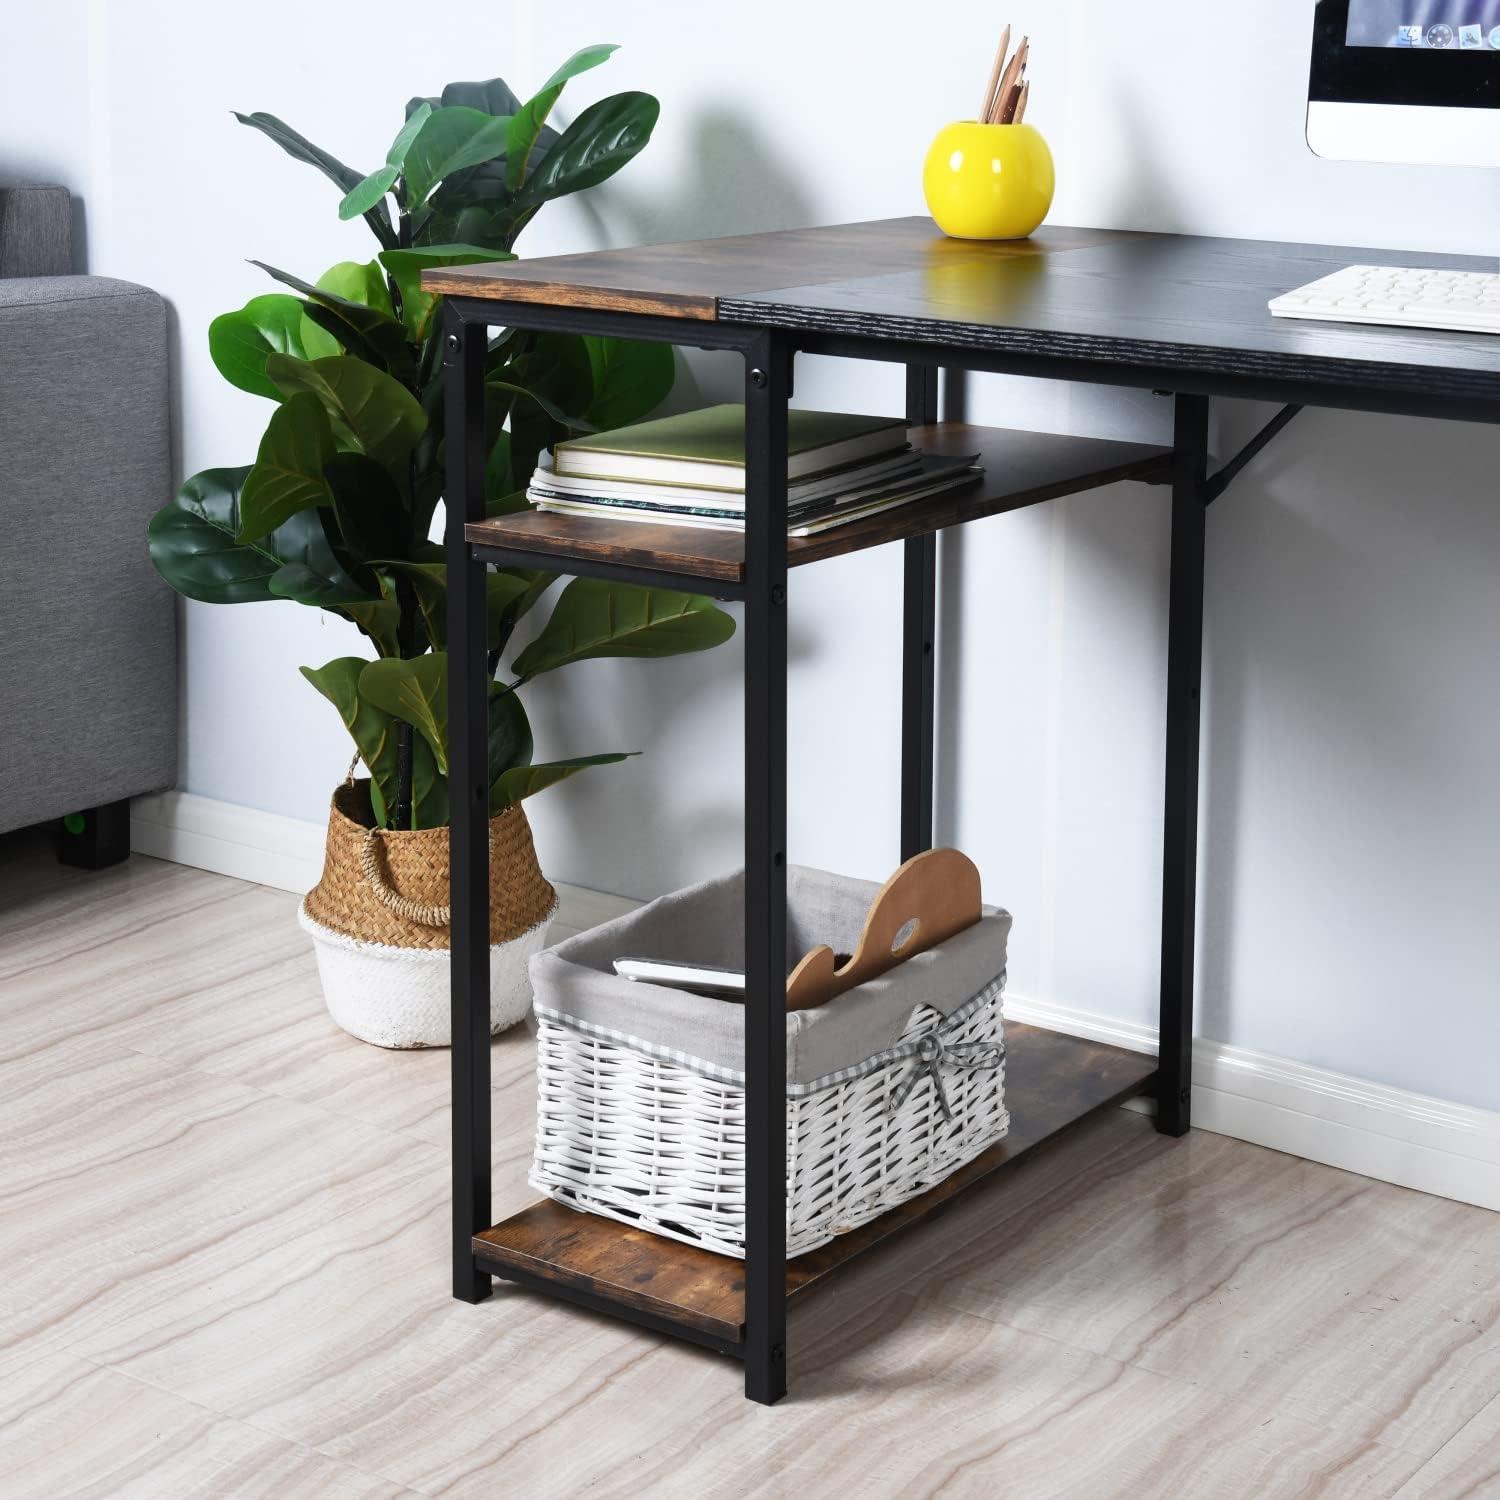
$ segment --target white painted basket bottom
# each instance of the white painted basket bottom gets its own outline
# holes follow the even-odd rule
[[[389,1049],[450,1045],[450,969],[448,949],[417,950],[359,940],[331,930],[310,917],[304,901],[298,912],[299,924],[313,939],[324,997],[331,1016],[340,1027],[361,1040]],[[544,945],[556,905],[541,922],[515,939],[490,946],[490,1033],[497,1033],[523,1020],[531,1005],[528,962]]]

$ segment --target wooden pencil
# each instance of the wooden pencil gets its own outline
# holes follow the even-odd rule
[[[1004,116],[1029,49],[1029,39],[1023,37],[1021,45],[1011,59],[1002,76],[989,123],[1007,123]]]
[[[1011,123],[1018,124],[1023,122],[1029,96],[1030,84],[1028,80],[1022,84],[1013,118]]]
[[[1011,33],[1011,26],[1007,25],[1002,33],[978,118],[980,123],[988,123],[994,106],[997,88],[1006,63]]]
[[[1018,65],[1015,69],[1009,88],[1000,102],[999,111],[999,123],[1006,124],[1014,123],[1014,118],[1025,76],[1025,70],[1029,60],[1029,41],[1023,38],[1023,43],[1018,51],[1016,61]]]

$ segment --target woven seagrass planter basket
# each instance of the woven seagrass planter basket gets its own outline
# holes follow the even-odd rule
[[[299,922],[313,939],[326,1003],[335,1022],[358,1039],[389,1048],[444,1046],[450,1043],[449,980],[449,829],[409,831],[375,829],[367,780],[349,781],[333,793],[322,878],[299,908]],[[517,804],[490,820],[491,1032],[498,1032],[520,1021],[530,1008],[529,959],[542,948],[557,903],[554,889],[540,872],[525,811]]]

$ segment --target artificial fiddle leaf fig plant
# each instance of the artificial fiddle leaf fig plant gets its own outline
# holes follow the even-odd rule
[[[210,356],[231,385],[274,403],[253,464],[196,473],[149,525],[154,565],[181,594],[211,604],[285,599],[351,620],[369,643],[375,659],[346,655],[302,673],[338,712],[369,772],[374,818],[382,829],[426,829],[447,824],[446,569],[431,535],[444,477],[440,298],[420,288],[422,271],[458,263],[509,260],[517,237],[544,203],[603,183],[647,145],[658,115],[658,100],[639,91],[616,94],[587,107],[561,133],[546,123],[568,81],[606,61],[615,48],[604,44],[579,50],[524,104],[502,80],[449,84],[437,97],[413,98],[379,168],[358,173],[268,113],[235,116],[337,185],[341,219],[363,218],[380,246],[372,261],[336,264],[314,282],[255,261],[287,290],[260,295],[209,325]],[[494,515],[525,507],[524,487],[540,453],[570,432],[622,425],[647,415],[668,393],[674,376],[670,348],[609,339],[511,330],[491,338],[486,375],[487,509]],[[580,578],[563,589],[546,622],[490,691],[490,809],[495,813],[589,766],[624,758],[615,752],[532,765],[532,735],[518,691],[544,673],[593,657],[663,657],[713,647],[732,635],[733,620],[705,598]],[[488,577],[488,641],[493,674],[510,657],[513,633],[556,580],[547,573],[500,569]]]

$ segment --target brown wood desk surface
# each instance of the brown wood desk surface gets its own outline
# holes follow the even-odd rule
[[[1464,270],[1494,270],[1485,258],[1046,226],[1028,241],[976,242],[947,239],[923,216],[429,271],[422,280],[428,289],[459,296],[787,328],[814,349],[820,337],[931,343],[1025,363],[1052,360],[1098,364],[1100,380],[1235,392],[1232,382],[1306,384],[1312,401],[1387,408],[1451,398],[1455,416],[1484,416],[1483,403],[1500,401],[1500,337],[1277,319],[1266,308],[1271,298],[1350,264],[1420,264]]]
[[[902,271],[930,261],[947,265],[1026,257],[1141,237],[1121,232],[1047,227],[1030,241],[980,242],[947,239],[928,218],[908,218],[791,230],[436,269],[423,274],[425,289],[455,295],[715,320],[720,299],[744,297],[790,287]]]

